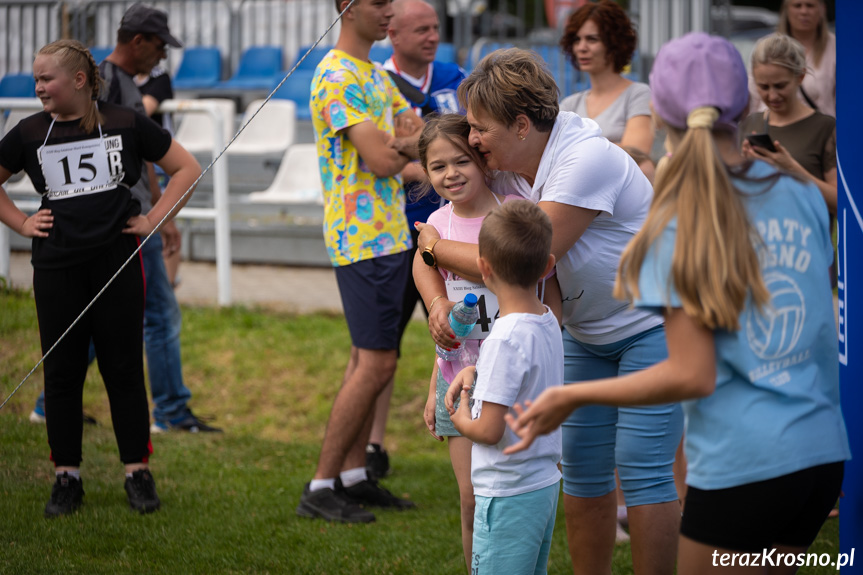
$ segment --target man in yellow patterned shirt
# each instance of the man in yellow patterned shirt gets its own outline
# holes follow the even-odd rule
[[[359,506],[375,506],[402,510],[414,507],[413,502],[396,497],[365,474],[365,452],[375,400],[395,372],[403,290],[409,270],[411,239],[404,213],[405,200],[398,174],[410,160],[416,158],[416,143],[422,123],[384,70],[367,59],[373,42],[384,39],[393,13],[390,0],[356,0],[343,15],[339,40],[318,66],[311,87],[311,103],[325,203],[324,238],[333,265],[352,342],[351,353],[342,386],[333,404],[314,478],[305,488],[297,510],[298,515],[342,522],[371,522],[375,515]],[[339,13],[347,7],[350,0],[335,0]]]

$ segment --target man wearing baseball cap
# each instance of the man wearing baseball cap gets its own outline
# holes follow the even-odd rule
[[[141,251],[147,288],[145,306],[144,339],[149,378],[154,407],[151,433],[171,431],[200,432],[218,432],[222,430],[208,425],[193,414],[187,404],[192,395],[183,380],[180,347],[181,313],[165,268],[162,252],[162,242],[179,250],[180,234],[173,222],[169,222],[143,246]],[[140,90],[133,80],[136,74],[148,74],[166,55],[167,46],[182,47],[182,43],[170,33],[166,12],[136,2],[124,14],[117,33],[117,43],[112,53],[98,66],[107,86],[100,97],[106,101],[130,107],[147,116]],[[132,189],[133,195],[142,203],[142,213],[146,214],[161,195],[152,166],[142,171],[142,178]]]
[[[177,48],[182,48],[183,44],[170,33],[167,22],[167,13],[157,9],[138,3],[136,3],[129,8],[122,18],[120,25],[120,30],[130,32],[134,34],[150,34],[158,36],[167,44]]]

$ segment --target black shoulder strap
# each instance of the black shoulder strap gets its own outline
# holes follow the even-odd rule
[[[807,94],[803,88],[802,83],[799,89],[802,95],[807,104],[816,111],[818,111],[818,107],[817,106],[813,101]]]
[[[404,97],[410,102],[417,106],[423,106],[426,102],[428,96],[409,82],[393,71],[387,70],[390,76]]]

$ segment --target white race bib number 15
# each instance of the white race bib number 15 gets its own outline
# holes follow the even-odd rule
[[[64,199],[78,195],[83,195],[101,192],[116,187],[117,181],[111,175],[105,143],[101,138],[43,146],[40,150],[41,167],[46,183],[48,200]]]

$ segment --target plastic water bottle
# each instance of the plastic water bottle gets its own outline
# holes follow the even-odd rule
[[[477,297],[472,293],[468,293],[462,302],[456,303],[449,315],[449,324],[455,336],[453,344],[463,342],[467,336],[473,329],[479,317],[479,311],[477,307]],[[454,347],[449,351],[439,346],[436,346],[437,355],[444,360],[451,361],[459,358],[462,352],[462,347]]]

